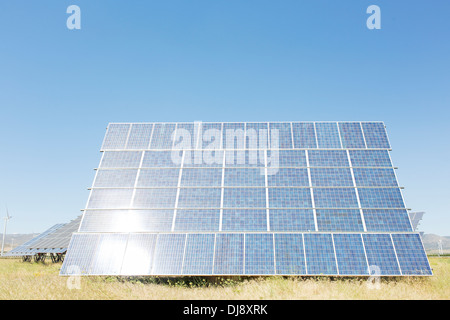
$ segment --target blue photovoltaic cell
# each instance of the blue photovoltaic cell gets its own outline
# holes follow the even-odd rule
[[[392,234],[392,238],[395,246],[396,252],[401,269],[403,275],[432,275],[432,272],[419,235],[420,234]]]
[[[274,235],[275,239],[276,267],[276,274],[306,274],[306,269],[304,252],[303,247],[303,239],[302,234],[292,234],[283,233]]]
[[[254,274],[258,275],[263,274],[274,274],[274,245],[273,234],[245,234],[245,274]]]
[[[201,134],[201,140],[200,138],[202,150],[207,149],[222,149],[222,124],[220,123],[202,123]]]
[[[311,209],[269,209],[270,227],[270,231],[314,231],[315,229],[313,210]]]
[[[178,208],[220,208],[221,188],[182,188],[179,192],[178,204]]]
[[[366,143],[368,148],[385,148],[389,149],[390,147],[389,143],[384,124],[380,122],[376,122],[364,123],[363,121],[362,126]]]
[[[366,227],[368,232],[404,232],[413,231],[410,222],[408,214],[406,210],[390,209],[364,209],[363,211]]]
[[[133,208],[175,208],[175,204],[177,189],[173,188],[161,189],[154,188],[152,189],[136,189],[133,204]]]
[[[305,248],[307,267],[308,274],[316,275],[325,274],[337,274],[336,262],[334,252],[333,244],[331,234],[304,234]]]
[[[332,122],[328,123],[315,123],[318,144],[318,148],[341,148],[340,138],[339,135],[337,123]]]
[[[145,151],[144,157],[142,163],[142,168],[179,168],[181,165],[181,156],[179,151]]]
[[[222,179],[222,169],[210,168],[187,168],[182,170],[181,185],[183,187],[191,186],[194,187],[220,187]]]
[[[171,230],[173,218],[174,210],[161,210],[155,209],[153,210],[86,210],[79,229],[80,232],[162,232]]]
[[[175,135],[176,124],[160,123],[155,123],[154,125],[152,137],[150,147],[150,149],[171,149],[173,145],[173,139]]]
[[[177,231],[219,231],[220,215],[220,209],[202,209],[186,210],[178,209],[176,215],[175,227],[174,230]]]
[[[269,138],[270,144],[270,148],[275,149],[293,149],[292,141],[292,137],[291,124],[289,123],[270,123],[269,126],[270,132]],[[278,134],[278,140],[277,137],[277,132]]]
[[[136,169],[125,169],[109,170],[105,170],[99,169],[96,174],[95,181],[93,187],[125,188],[126,187],[130,188],[134,187],[138,170]]]
[[[102,147],[102,150],[120,149],[124,149],[125,147],[130,127],[130,124],[109,124]]]
[[[201,275],[212,274],[214,254],[214,250],[215,234],[188,234],[187,239],[185,255],[183,265],[182,273],[192,275]]]
[[[264,209],[224,209],[222,215],[222,231],[267,231],[267,211]]]
[[[333,236],[337,261],[340,275],[368,275],[368,267],[363,245],[362,239],[360,234],[334,234]]]
[[[106,209],[110,208],[114,209],[129,208],[132,199],[133,189],[92,189],[87,208],[94,209]]]
[[[238,234],[236,233],[232,234],[220,233],[216,235],[216,244],[214,262],[214,274],[222,274],[226,275],[237,274],[243,274],[244,266],[244,234]]]
[[[349,167],[348,157],[345,150],[308,150],[309,164],[310,167]]]
[[[137,183],[137,187],[177,187],[180,171],[180,169],[176,168],[172,168],[168,169],[164,168],[165,169],[141,169],[139,175],[138,181]]]
[[[225,149],[245,149],[245,123],[223,123],[223,145]]]
[[[302,169],[298,168],[271,168],[270,173],[268,169],[268,186],[273,187],[277,186],[280,187],[294,187],[309,186],[308,172],[306,168]]]
[[[224,157],[224,150],[215,150],[211,149],[211,150],[206,149],[204,150],[185,150],[184,155],[183,168],[206,168],[223,167]]]
[[[269,188],[269,208],[312,208],[312,205],[310,189],[306,188]]]
[[[294,148],[317,148],[316,137],[315,132],[314,123],[292,123],[293,132],[294,144]]]
[[[265,172],[264,168],[260,169],[261,168],[226,168],[225,171],[224,182],[224,186],[229,187],[252,186],[265,187]]]
[[[92,258],[96,252],[99,234],[80,234],[74,233],[69,244],[68,249],[68,253],[64,260],[60,273],[66,275],[83,275],[90,274]]]
[[[142,124],[136,123],[132,125],[129,134],[126,146],[126,149],[148,149],[150,142],[153,126],[153,124]]]
[[[267,167],[307,167],[306,154],[304,150],[267,150]]]
[[[196,149],[199,136],[198,138],[199,131],[198,124],[190,123],[178,123],[175,132],[173,148],[176,149]]]
[[[265,188],[224,188],[223,205],[224,208],[266,208],[266,192]]]
[[[264,151],[252,150],[225,150],[225,167],[264,167],[265,163],[264,155]]]
[[[391,163],[388,151],[384,150],[349,150],[350,157],[353,167],[392,167],[392,163]]]
[[[318,208],[358,208],[358,204],[355,191],[353,188],[315,188],[314,191],[315,206]]]
[[[246,123],[246,149],[269,149],[268,123]]]
[[[314,187],[327,186],[325,187],[338,186],[342,187],[349,186],[353,186],[353,180],[351,174],[350,168],[310,168],[312,186]]]
[[[186,234],[159,234],[157,240],[152,271],[153,275],[174,275],[181,274],[186,237]]]
[[[400,272],[395,253],[393,245],[389,234],[363,234],[363,238],[367,256],[369,267],[371,270],[371,274],[386,275],[400,275]]]
[[[353,123],[339,123],[340,134],[341,136],[343,148],[366,148],[364,141],[364,138],[362,133],[361,126],[359,122]]]
[[[385,169],[363,168],[355,168],[353,169],[356,185],[359,186],[366,186],[370,187],[385,186],[390,186],[394,187],[398,186],[396,177],[393,169]]]
[[[362,208],[405,208],[400,190],[401,189],[393,188],[358,188],[358,191]]]
[[[362,223],[361,218],[360,210],[356,209],[317,209],[316,212],[318,231],[364,231]]]
[[[142,155],[142,151],[104,151],[102,159],[100,166],[100,168],[138,168],[141,160]]]

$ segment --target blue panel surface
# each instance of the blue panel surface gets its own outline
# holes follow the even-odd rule
[[[355,191],[353,188],[315,188],[314,191],[315,206],[318,208],[358,208],[358,204]]]
[[[359,186],[363,186],[374,187],[383,186],[394,187],[398,186],[396,177],[393,169],[386,169],[364,168],[355,168],[353,169],[356,185]]]
[[[351,123],[341,122],[339,124],[340,133],[342,141],[343,148],[366,148],[364,139],[361,128],[361,124],[358,122]]]
[[[306,269],[304,252],[303,245],[303,239],[302,234],[295,234],[282,233],[274,235],[275,239],[276,267],[276,274],[306,274]]]
[[[226,149],[245,149],[245,123],[223,123],[223,147]]]
[[[269,126],[270,131],[269,134],[270,148],[275,149],[293,149],[292,138],[291,123],[270,123]]]
[[[336,262],[331,234],[304,234],[305,248],[307,267],[308,274],[314,275],[329,274],[337,274]]]
[[[96,175],[93,187],[98,187],[121,188],[130,188],[134,187],[138,170],[136,169],[127,169],[107,170],[103,170],[99,169]]]
[[[178,204],[178,208],[220,208],[221,188],[181,188],[179,192]]]
[[[180,151],[145,151],[145,152],[142,164],[142,168],[177,168],[181,167],[181,156]]]
[[[131,150],[136,149],[148,149],[149,147],[151,137],[153,128],[153,124],[142,124],[136,123],[132,125],[128,137],[126,148]]]
[[[331,122],[321,123],[319,122],[315,124],[318,144],[318,148],[341,148],[341,144],[340,139],[337,123]]]
[[[274,265],[274,243],[273,234],[259,234],[251,233],[245,235],[245,267],[244,274],[254,274],[258,275],[267,274],[275,274]]]
[[[420,234],[392,234],[392,237],[396,251],[398,259],[403,275],[432,275],[432,272],[420,238]]]
[[[308,172],[306,168],[272,168],[268,173],[268,187],[304,187],[309,186]]]
[[[316,138],[314,126],[314,123],[293,123],[292,126],[293,130],[294,144],[294,148],[317,148]]]
[[[219,231],[220,215],[220,209],[198,209],[186,210],[178,209],[176,216],[175,226],[174,231],[187,231],[191,232],[196,231]]]
[[[362,208],[405,208],[400,189],[396,188],[358,188],[358,191]]]
[[[313,210],[311,209],[269,209],[270,225],[270,231],[314,231],[315,229]]]
[[[304,150],[267,150],[267,161],[268,159],[267,167],[301,167],[306,168],[307,166],[306,158],[306,154]]]
[[[224,188],[223,208],[266,208],[266,188]]]
[[[388,139],[384,124],[380,122],[372,122],[364,123],[363,121],[362,126],[366,142],[368,148],[384,148],[389,149],[390,145]]]
[[[267,231],[267,211],[264,209],[224,209],[222,215],[222,231]]]
[[[335,247],[336,256],[340,275],[365,275],[369,274],[369,272],[362,239],[360,234],[334,234],[333,236]]]
[[[234,233],[230,234],[224,233],[220,233],[216,235],[216,246],[214,258],[214,274],[222,274],[226,275],[239,274],[243,274],[244,268],[244,234],[240,234]]]
[[[125,147],[130,127],[130,124],[109,124],[102,147],[102,150],[125,149]]]
[[[173,188],[161,189],[154,188],[152,189],[136,189],[133,204],[133,208],[144,208],[142,209],[150,208],[174,208],[176,199],[177,189]]]
[[[367,231],[372,232],[406,232],[413,231],[410,222],[408,214],[406,210],[390,209],[364,209],[363,212]]]
[[[224,186],[229,187],[253,186],[264,187],[265,185],[265,170],[262,168],[225,168]]]
[[[308,188],[269,188],[269,208],[312,208],[312,203],[310,189]]]
[[[188,234],[187,237],[186,249],[184,259],[182,273],[189,275],[205,275],[212,274],[213,268],[215,234]]]
[[[186,237],[186,234],[159,234],[157,240],[152,271],[152,274],[157,275],[177,275],[181,274]]]
[[[319,209],[316,212],[318,228],[318,231],[364,231],[362,222],[361,217],[360,210],[356,209],[327,209],[323,210]]]
[[[334,186],[338,187],[353,186],[353,180],[351,174],[350,168],[310,168],[312,186],[317,187],[329,187]]]
[[[308,150],[309,163],[310,167],[349,167],[348,157],[345,150]]]
[[[371,274],[382,275],[400,275],[400,272],[395,253],[393,245],[389,234],[363,234],[363,238],[367,256],[368,262],[371,269]]]
[[[150,149],[172,149],[174,141],[176,126],[175,124],[163,123],[155,123],[154,125],[152,137],[150,145]]]
[[[222,169],[210,168],[186,168],[182,170],[181,187],[186,187],[190,186],[195,187],[220,187],[222,180]]]
[[[116,152],[110,151],[105,151],[103,154],[102,160],[99,168],[138,168],[141,160],[142,155],[142,151],[114,151]]]
[[[392,164],[389,155],[388,151],[384,150],[349,150],[350,159],[353,167],[392,167]]]
[[[180,169],[176,168],[165,169],[159,168],[161,169],[141,169],[139,173],[139,177],[137,183],[137,187],[143,188],[144,187],[172,187],[176,188],[178,184],[178,181],[180,173]]]

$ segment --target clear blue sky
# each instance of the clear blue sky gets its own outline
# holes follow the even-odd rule
[[[56,223],[67,222],[82,213],[100,156],[100,147],[108,122],[195,121],[247,121],[380,120],[385,122],[393,149],[391,153],[408,208],[426,212],[420,230],[450,236],[450,17],[450,1],[420,1],[226,0],[102,1],[60,0],[22,1],[0,1],[0,147],[0,216],[4,215],[6,202],[13,217],[9,224],[8,233],[41,232]],[[81,7],[81,30],[68,30],[66,8],[73,3]],[[368,30],[366,9],[371,3],[381,7],[381,30]]]

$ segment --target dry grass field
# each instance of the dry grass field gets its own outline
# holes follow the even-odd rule
[[[74,280],[79,281],[80,289],[69,289],[68,281],[72,284],[76,284],[71,278],[58,276],[60,264],[25,263],[18,259],[0,259],[0,299],[5,300],[19,299],[23,300],[44,299],[81,299],[85,300],[100,299],[205,299],[227,300],[238,299],[246,300],[269,299],[377,299],[446,299],[450,299],[450,257],[430,257],[430,262],[434,273],[433,277],[408,277],[382,278],[378,289],[367,287],[367,278],[287,277],[233,278],[226,279],[220,278],[150,278],[84,277]]]

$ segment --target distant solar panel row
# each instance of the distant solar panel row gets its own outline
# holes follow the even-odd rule
[[[252,123],[199,123],[160,123],[110,124],[101,150],[128,149],[171,149],[186,142],[182,140],[188,138],[191,149],[200,148],[208,148],[212,144],[217,148],[259,148],[255,144],[256,138],[260,143],[263,138],[267,143],[267,147],[285,149],[295,148],[299,149],[308,148],[348,148],[365,149],[370,148],[391,149],[383,122],[300,122]],[[275,130],[277,134],[276,144],[272,139]]]
[[[62,274],[93,275],[115,274],[130,275],[210,275],[214,274],[233,275],[245,274],[254,275],[288,275],[292,274],[319,275],[370,275],[369,270],[377,270],[379,275],[430,275],[431,271],[419,237],[418,233],[388,234],[332,233],[164,233],[157,234],[145,233],[126,233],[104,234],[93,233],[91,234],[74,234],[69,249],[70,255],[66,259],[63,266]]]

